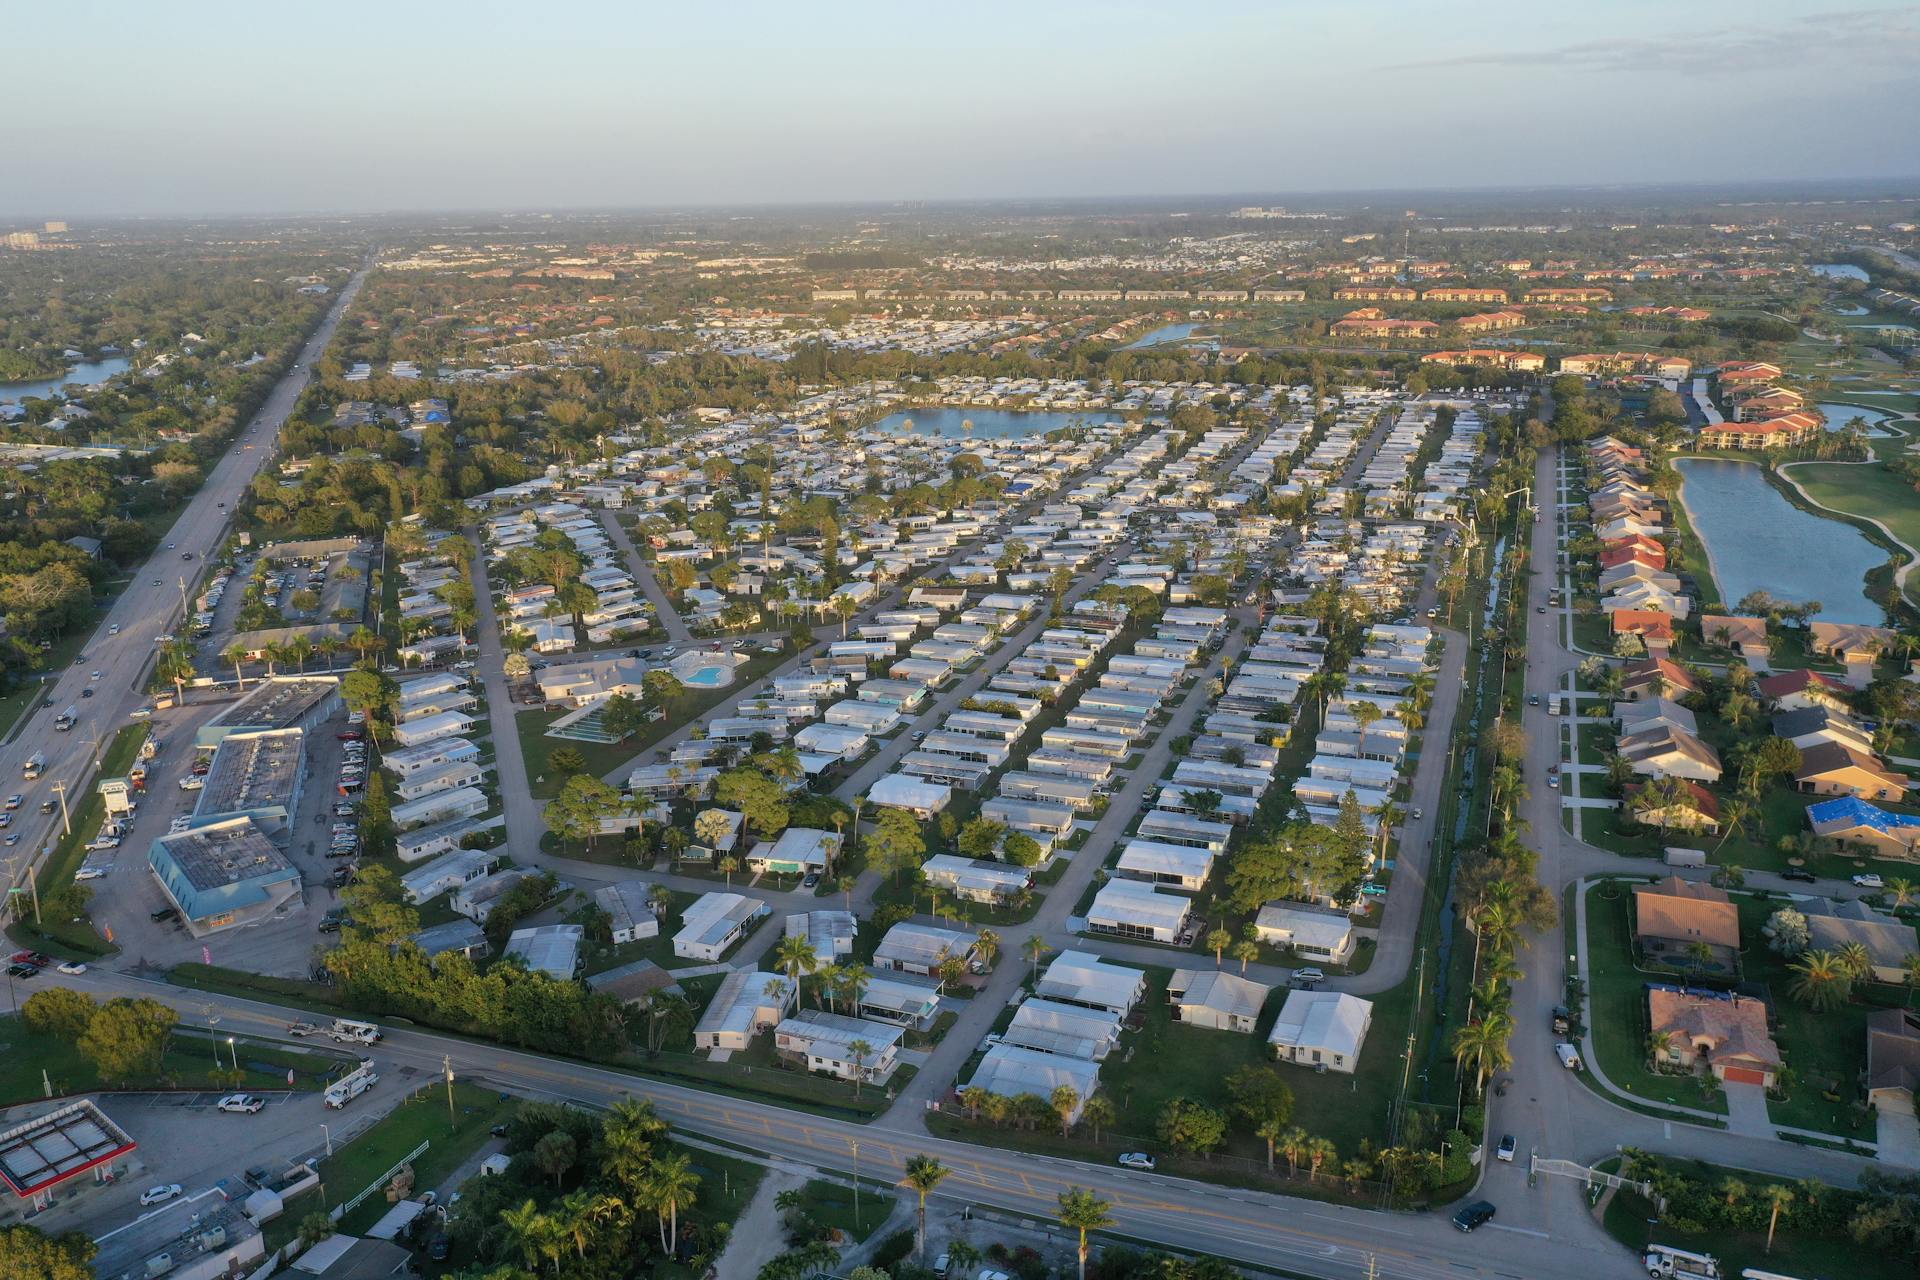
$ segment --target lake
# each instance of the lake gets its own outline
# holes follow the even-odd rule
[[[1868,282],[1869,276],[1862,268],[1849,264],[1817,264],[1810,269],[1817,275],[1835,279],[1847,279]]]
[[[1179,342],[1191,336],[1200,326],[1194,323],[1176,323],[1154,329],[1122,348],[1128,350],[1138,349]]]
[[[1707,550],[1713,577],[1728,610],[1753,590],[1764,590],[1775,598],[1795,603],[1819,600],[1818,621],[1883,625],[1885,613],[1864,594],[1864,575],[1886,563],[1889,555],[1849,524],[1810,513],[1791,503],[1766,480],[1758,464],[1739,461],[1683,458],[1673,462],[1683,481],[1680,497],[1692,526]]]
[[[1065,428],[1094,426],[1108,419],[1106,415],[1049,411],[1016,411],[987,408],[926,407],[888,415],[876,424],[880,430],[899,432],[906,430],[905,424],[911,420],[914,433],[953,438],[1020,438]],[[971,423],[971,429],[964,428],[963,423]]]
[[[129,358],[116,356],[90,362],[85,361],[73,364],[64,375],[49,379],[15,382],[0,382],[0,400],[22,401],[28,398],[45,398],[51,396],[63,386],[73,384],[88,385],[104,381],[130,368]]]
[[[1885,431],[1876,433],[1875,428],[1893,416],[1886,411],[1847,403],[1823,402],[1815,406],[1826,418],[1826,426],[1829,431],[1843,430],[1847,423],[1856,418],[1864,420],[1870,434],[1886,435]]]

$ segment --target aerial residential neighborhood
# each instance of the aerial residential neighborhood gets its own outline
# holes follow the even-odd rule
[[[1920,297],[1920,157],[1897,109],[1919,27],[1905,11],[1707,3],[1698,28],[1737,33],[1701,57],[1632,6],[1497,13],[1408,5],[1385,32],[1332,5],[1299,22],[1201,8],[1150,36],[1085,5],[1016,12],[705,11],[348,9],[313,31],[275,11],[218,33],[197,14],[21,14],[22,48],[74,48],[115,71],[82,91],[19,59],[22,120],[0,215],[0,844],[10,956],[0,1026],[0,1272],[6,1280],[600,1280],[1097,1280],[1909,1277],[1920,1243]],[[1496,148],[1443,152],[1429,141],[1435,104],[1499,122]],[[972,25],[1022,33],[981,63]],[[1153,102],[1110,77],[1151,64]],[[957,107],[931,84],[986,87]]]

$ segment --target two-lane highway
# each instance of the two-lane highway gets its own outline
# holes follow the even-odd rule
[[[261,468],[275,455],[278,431],[308,383],[312,364],[324,351],[366,276],[364,264],[343,288],[288,370],[221,459],[146,563],[139,567],[99,624],[80,661],[40,685],[42,703],[29,711],[25,726],[0,753],[0,791],[19,790],[30,798],[17,817],[25,831],[21,849],[34,851],[30,859],[17,859],[9,885],[24,881],[27,861],[40,862],[61,819],[40,815],[37,802],[51,797],[54,782],[76,789],[90,776],[96,742],[102,749],[145,698],[142,686],[159,637],[182,623],[183,592],[193,595],[208,554],[221,546],[233,507]],[[46,761],[39,781],[22,782],[23,763],[38,752]],[[79,723],[69,732],[55,731],[54,720],[69,705],[77,709]]]
[[[1454,1229],[1445,1213],[1390,1214],[867,1127],[595,1067],[389,1025],[384,1040],[369,1052],[387,1078],[379,1088],[434,1081],[446,1062],[460,1076],[525,1095],[605,1106],[624,1096],[644,1097],[679,1131],[725,1141],[793,1163],[899,1181],[908,1156],[930,1154],[953,1170],[934,1199],[984,1206],[1050,1221],[1060,1193],[1069,1187],[1087,1187],[1112,1203],[1118,1233],[1318,1280],[1356,1280],[1371,1274],[1387,1280],[1513,1280],[1552,1275],[1607,1280],[1643,1274],[1631,1256],[1592,1232],[1593,1244],[1491,1224],[1468,1236]],[[312,1017],[301,1011],[204,993],[100,970],[75,978],[47,976],[100,997],[149,995],[198,1020],[211,1008],[224,1030],[281,1037],[288,1022]]]

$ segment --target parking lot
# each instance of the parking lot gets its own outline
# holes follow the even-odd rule
[[[277,976],[304,976],[312,969],[316,946],[326,941],[317,929],[326,912],[339,903],[333,873],[352,860],[327,857],[344,746],[336,735],[348,728],[343,711],[305,735],[299,806],[290,823],[283,848],[302,876],[305,903],[290,902],[270,918],[196,939],[177,921],[154,921],[151,914],[169,905],[147,865],[147,846],[166,832],[174,818],[192,813],[200,793],[179,789],[179,780],[188,774],[195,755],[192,747],[195,731],[231,702],[194,703],[156,717],[155,732],[165,745],[154,763],[136,821],[118,849],[96,856],[95,864],[108,863],[103,875],[88,882],[95,895],[91,912],[96,925],[110,929],[122,954],[113,967],[135,969],[209,959],[216,964],[236,964],[251,972]]]

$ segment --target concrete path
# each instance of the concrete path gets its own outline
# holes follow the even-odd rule
[[[616,513],[610,510],[602,510],[600,520],[610,539],[620,547],[627,558],[628,568],[642,592],[654,606],[658,619],[672,642],[683,645],[691,642],[692,637],[683,619],[652,571],[651,564],[638,551]]]
[[[763,1265],[787,1249],[784,1231],[775,1208],[775,1200],[784,1190],[801,1188],[807,1179],[804,1175],[774,1166],[762,1179],[752,1200],[744,1207],[735,1223],[725,1248],[715,1263],[716,1280],[754,1280]]]
[[[1731,1132],[1752,1137],[1773,1138],[1774,1128],[1768,1117],[1766,1093],[1764,1086],[1754,1084],[1728,1082],[1722,1087],[1728,1102],[1728,1127]]]

